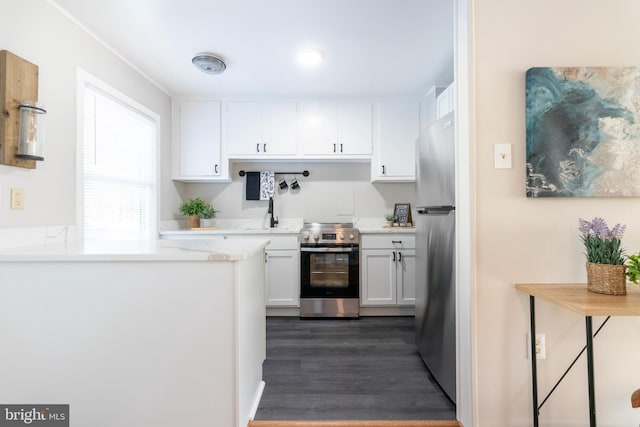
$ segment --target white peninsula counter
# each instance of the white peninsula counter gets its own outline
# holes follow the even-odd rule
[[[69,243],[0,251],[0,401],[4,404],[70,404],[70,425],[100,427],[125,426],[156,427],[245,426],[254,414],[262,392],[262,363],[265,357],[264,256],[267,239],[233,240],[170,240],[106,243]]]

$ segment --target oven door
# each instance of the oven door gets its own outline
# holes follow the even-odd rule
[[[359,249],[358,245],[345,246],[328,244],[324,245],[301,246],[301,298],[319,297],[324,298],[359,298]]]

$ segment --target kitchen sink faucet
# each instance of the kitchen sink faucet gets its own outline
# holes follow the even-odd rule
[[[269,202],[268,213],[271,214],[270,219],[270,228],[273,228],[277,226],[279,222],[277,218],[274,218],[274,202],[273,197],[270,197]]]

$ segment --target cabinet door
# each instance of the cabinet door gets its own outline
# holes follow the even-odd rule
[[[416,172],[415,171],[416,153],[415,142],[419,135],[419,105],[417,101],[400,101],[388,102],[379,102],[378,115],[378,147],[376,159],[377,169],[374,173],[374,180],[415,181]]]
[[[296,106],[295,102],[289,101],[281,102],[266,102],[262,104],[262,141],[264,145],[261,147],[266,155],[296,155]]]
[[[203,180],[222,178],[226,171],[222,171],[221,156],[220,101],[182,101],[177,107],[177,129],[173,152],[174,158],[174,179]]]
[[[372,104],[369,102],[339,102],[338,107],[337,121],[338,127],[338,146],[336,150],[339,154],[352,155],[370,155],[372,152]]]
[[[265,286],[266,290],[265,301],[267,306],[299,306],[299,250],[276,250],[266,252]]]
[[[436,111],[437,119],[441,118],[454,110],[454,85],[452,82],[444,91],[440,93],[436,99]]]
[[[306,155],[329,155],[338,154],[337,115],[337,103],[333,102],[304,102],[300,104],[298,112],[298,124],[299,140],[302,146],[303,153]]]
[[[361,288],[361,306],[391,305],[395,305],[397,296],[396,287],[396,268],[394,260],[395,251],[391,250],[361,250],[362,281]]]
[[[416,280],[415,276],[416,266],[416,261],[415,250],[397,250],[398,260],[396,265],[397,283],[397,305],[415,305],[415,292]]]
[[[228,102],[225,104],[224,125],[224,134],[228,155],[259,155],[263,150],[263,143],[261,133],[261,104],[256,102]]]

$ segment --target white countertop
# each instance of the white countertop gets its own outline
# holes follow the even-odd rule
[[[266,226],[260,221],[244,219],[246,220],[219,220],[217,229],[194,229],[176,228],[177,222],[172,223],[170,227],[165,228],[160,231],[160,236],[172,237],[202,235],[220,236],[231,235],[257,236],[282,234],[289,235],[297,235],[305,222],[301,219],[283,219],[277,227],[273,228]],[[396,233],[409,234],[415,234],[415,227],[386,227],[384,220],[376,218],[361,218],[353,220],[355,227],[359,230],[361,234],[392,234]]]
[[[415,234],[415,227],[358,227],[361,234],[411,234]]]
[[[215,261],[240,261],[245,259],[251,254],[264,248],[269,244],[269,239],[258,239],[182,240],[111,241],[94,241],[90,242],[76,241],[36,246],[29,246],[0,250],[0,262],[17,261]]]

